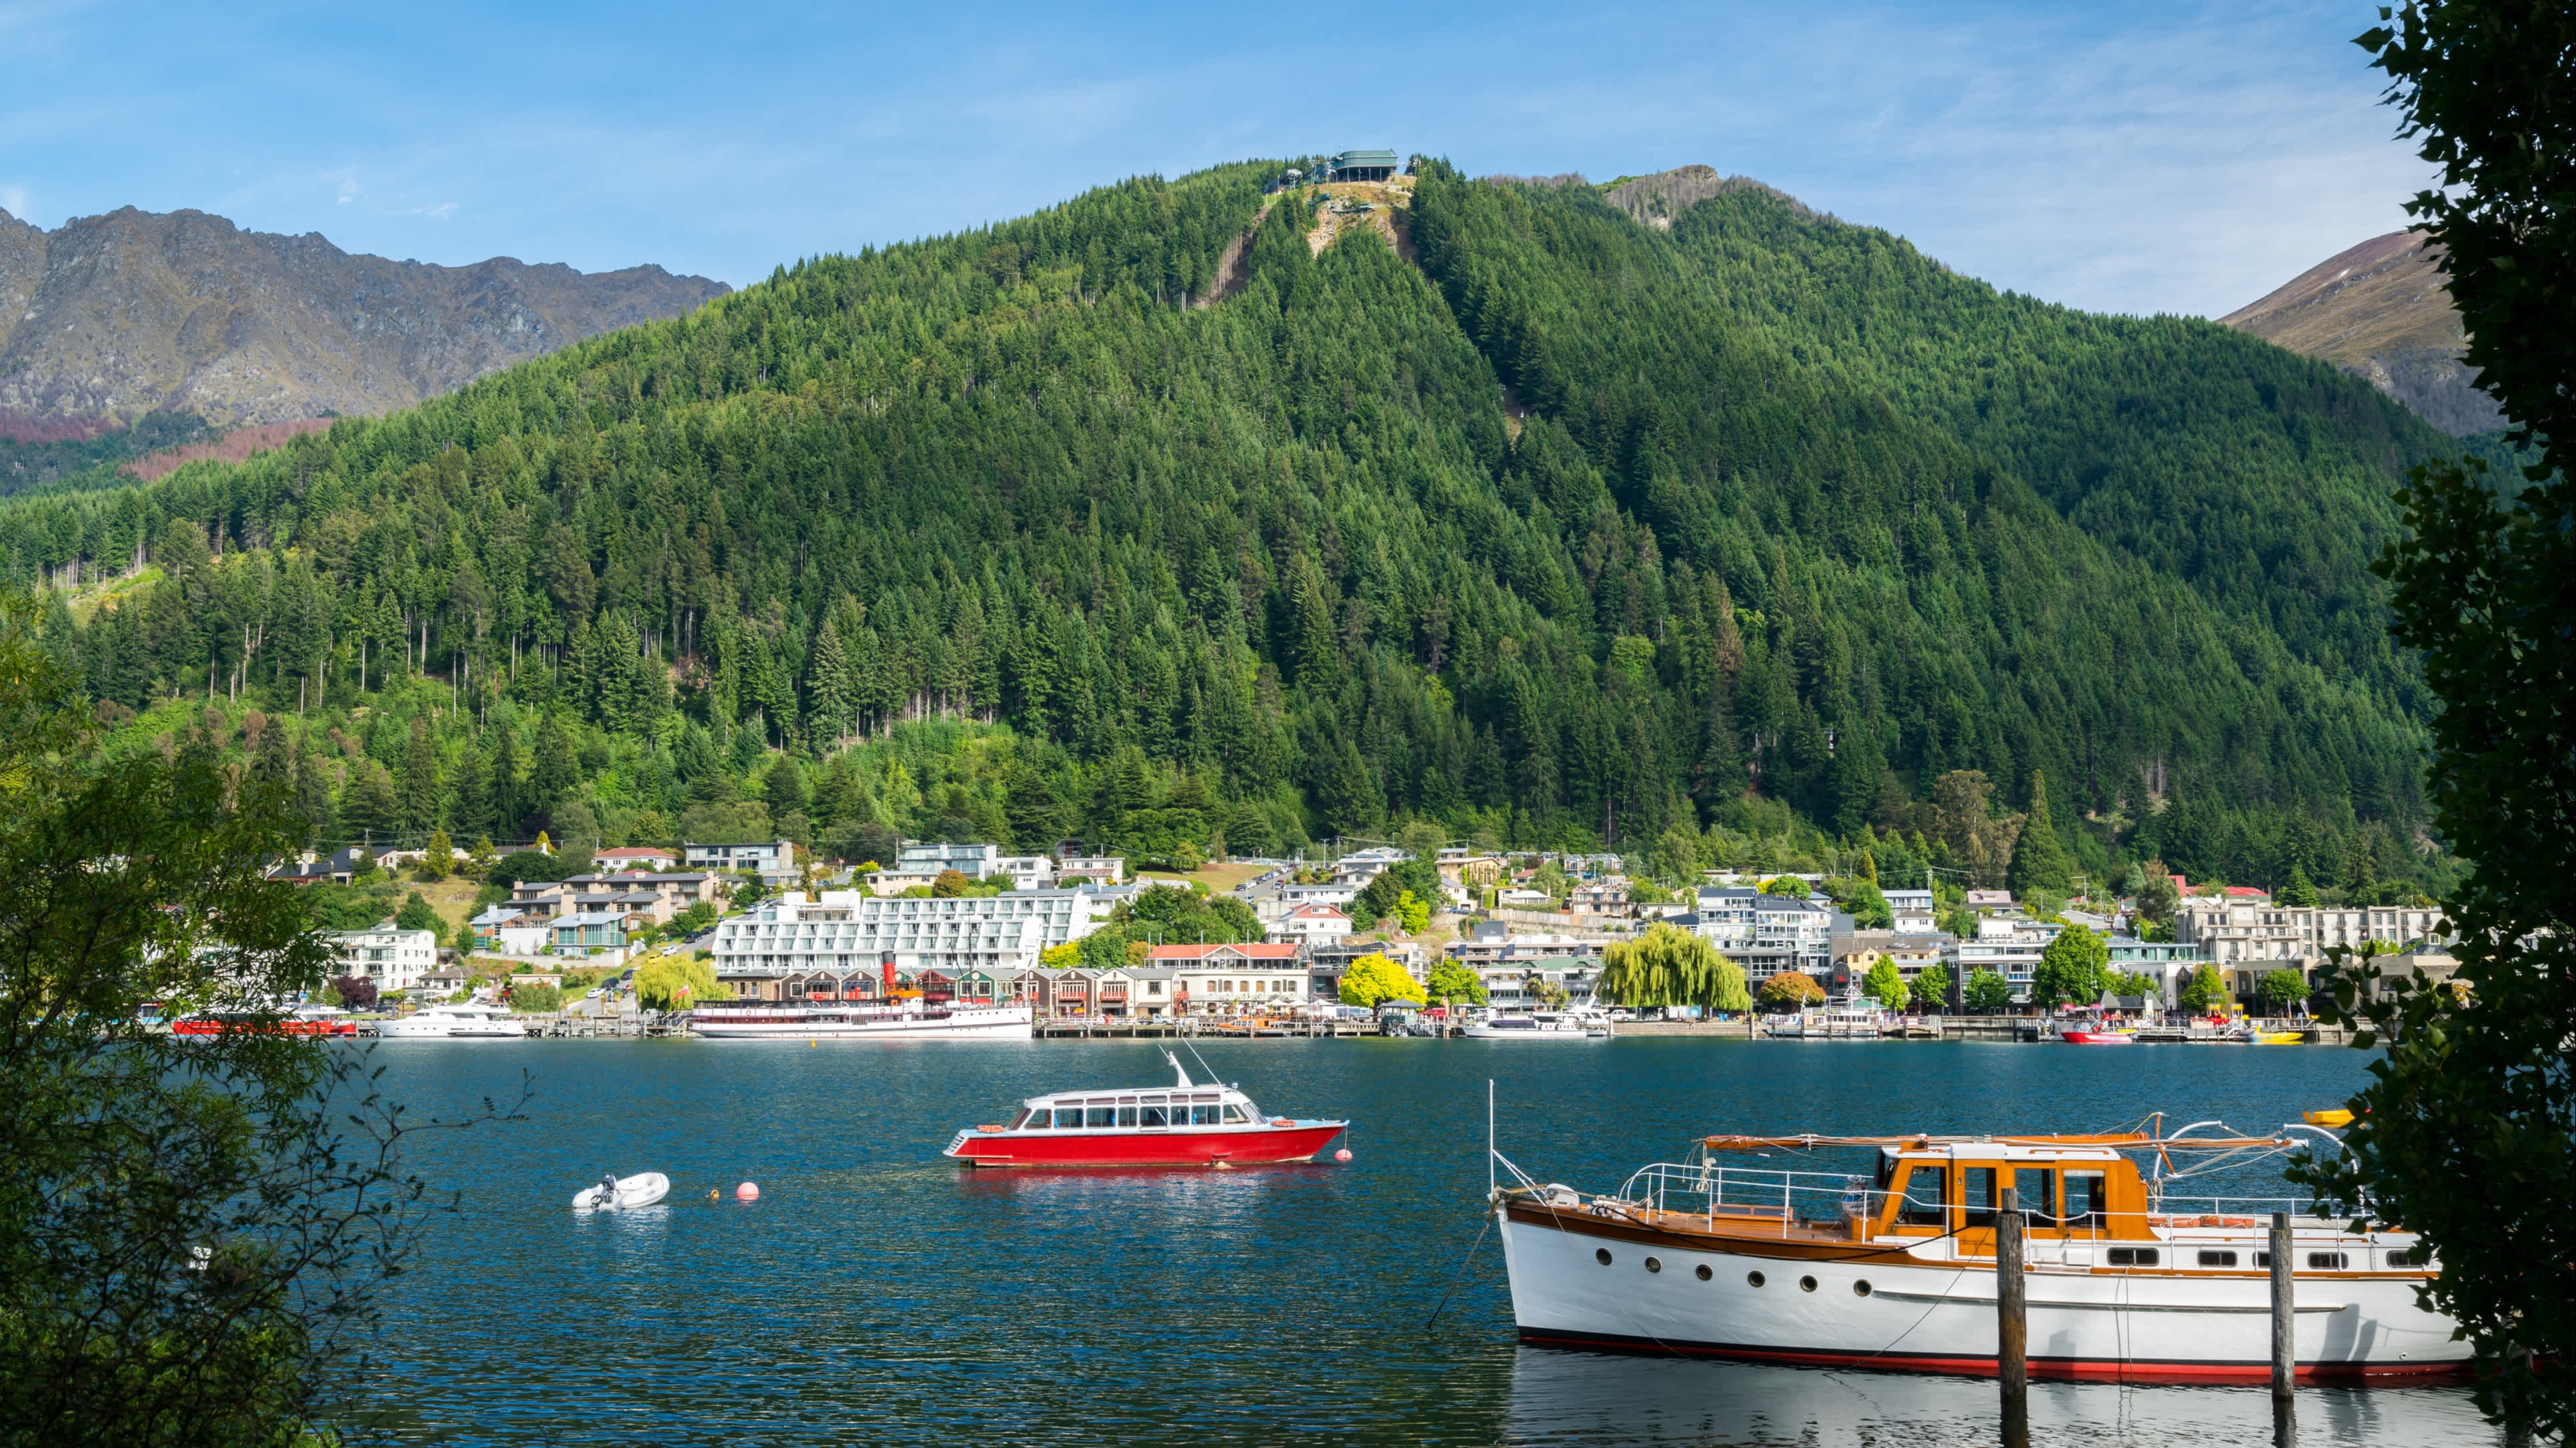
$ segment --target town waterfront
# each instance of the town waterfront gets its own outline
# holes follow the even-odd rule
[[[1208,1062],[1273,1113],[1352,1117],[1352,1163],[1220,1172],[972,1173],[936,1154],[957,1126],[1000,1119],[1021,1094],[1168,1080],[1157,1047],[1120,1041],[826,1046],[672,1040],[390,1044],[376,1049],[388,1089],[421,1111],[452,1116],[534,1077],[527,1121],[419,1137],[413,1167],[463,1198],[397,1293],[378,1345],[388,1430],[413,1442],[498,1443],[1253,1440],[1296,1432],[1406,1442],[1973,1443],[1992,1441],[1992,1383],[1526,1350],[1515,1345],[1499,1254],[1481,1225],[1486,1079],[1497,1082],[1501,1147],[1534,1176],[1606,1190],[1642,1161],[1680,1157],[1697,1131],[2080,1130],[2127,1124],[2152,1109],[2258,1130],[2338,1102],[2362,1079],[2363,1053],[2329,1048],[2141,1047],[2117,1052],[1975,1044],[1776,1044],[1660,1039],[1549,1046],[1373,1039],[1196,1043]],[[2036,1442],[2095,1444],[2272,1443],[2273,1421],[2262,1389],[2033,1387]],[[2303,1390],[2302,1443],[2490,1443],[2464,1390]],[[670,1174],[670,1201],[635,1214],[574,1217],[566,1199],[607,1170]],[[731,1200],[741,1180],[760,1184],[757,1204]]]

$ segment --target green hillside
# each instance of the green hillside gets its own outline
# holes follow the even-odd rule
[[[0,559],[17,579],[110,576],[53,601],[49,636],[76,656],[128,744],[202,732],[300,787],[321,837],[564,834],[605,844],[780,825],[826,850],[867,854],[889,834],[1081,835],[1145,854],[1268,850],[1420,820],[1506,842],[1643,846],[1662,864],[1875,843],[1891,864],[1963,837],[1960,820],[1923,802],[1946,771],[1980,769],[2016,800],[2044,770],[2060,827],[2085,863],[2158,849],[2182,868],[2252,880],[2412,872],[2421,684],[2381,633],[2382,608],[2361,564],[2388,531],[2398,470],[2444,441],[2356,381],[2211,323],[2088,317],[1965,282],[1893,239],[1746,189],[1703,201],[1657,231],[1587,189],[1475,183],[1428,165],[1413,196],[1410,261],[1364,230],[1310,256],[1311,198],[1268,204],[1255,164],[1113,186],[995,229],[803,264],[682,319],[603,336],[385,420],[349,421],[238,466],[195,465],[149,487],[22,500],[0,513]],[[119,586],[140,544],[155,573]]]

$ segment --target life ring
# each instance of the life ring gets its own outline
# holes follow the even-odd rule
[[[1275,1128],[1286,1128],[1294,1125],[1293,1120],[1288,1118],[1275,1118],[1269,1124]]]
[[[992,1134],[999,1134],[1006,1131],[1008,1127],[998,1124],[979,1124],[976,1129],[979,1133]]]

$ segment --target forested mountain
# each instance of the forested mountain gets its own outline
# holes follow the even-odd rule
[[[321,837],[563,835],[609,843],[781,826],[825,849],[870,854],[888,833],[1092,838],[1145,855],[1270,850],[1419,819],[1517,844],[1623,844],[1666,868],[1874,847],[1888,868],[1979,855],[1974,820],[2048,781],[2059,829],[2088,868],[2155,851],[2196,875],[2329,881],[2414,873],[2421,682],[2387,642],[2366,559],[2388,530],[2398,472],[2445,439],[2336,370],[2204,321],[2088,317],[1963,280],[1885,234],[1818,217],[1759,187],[1670,189],[1472,182],[1426,162],[1400,229],[1409,257],[1360,227],[1317,254],[1312,189],[1265,197],[1269,163],[1116,185],[997,228],[797,265],[686,317],[603,336],[385,419],[347,420],[240,465],[194,464],[148,487],[22,500],[0,514],[0,559],[19,580],[53,580],[46,635],[77,660],[131,747],[203,734],[299,789]]]

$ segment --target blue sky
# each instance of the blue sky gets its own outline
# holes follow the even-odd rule
[[[499,254],[596,270],[647,261],[746,284],[784,260],[1002,220],[1123,175],[1370,144],[1445,155],[1472,174],[1582,172],[1596,180],[1695,162],[1757,177],[1838,216],[1895,230],[1957,270],[2048,299],[2106,311],[2224,313],[2346,245],[2405,224],[2399,203],[2425,180],[2349,39],[2374,21],[2372,3],[1831,5],[1011,5],[167,4],[0,0],[0,207],[47,227],[123,205],[210,210],[262,231],[321,232],[346,249],[455,264]]]

